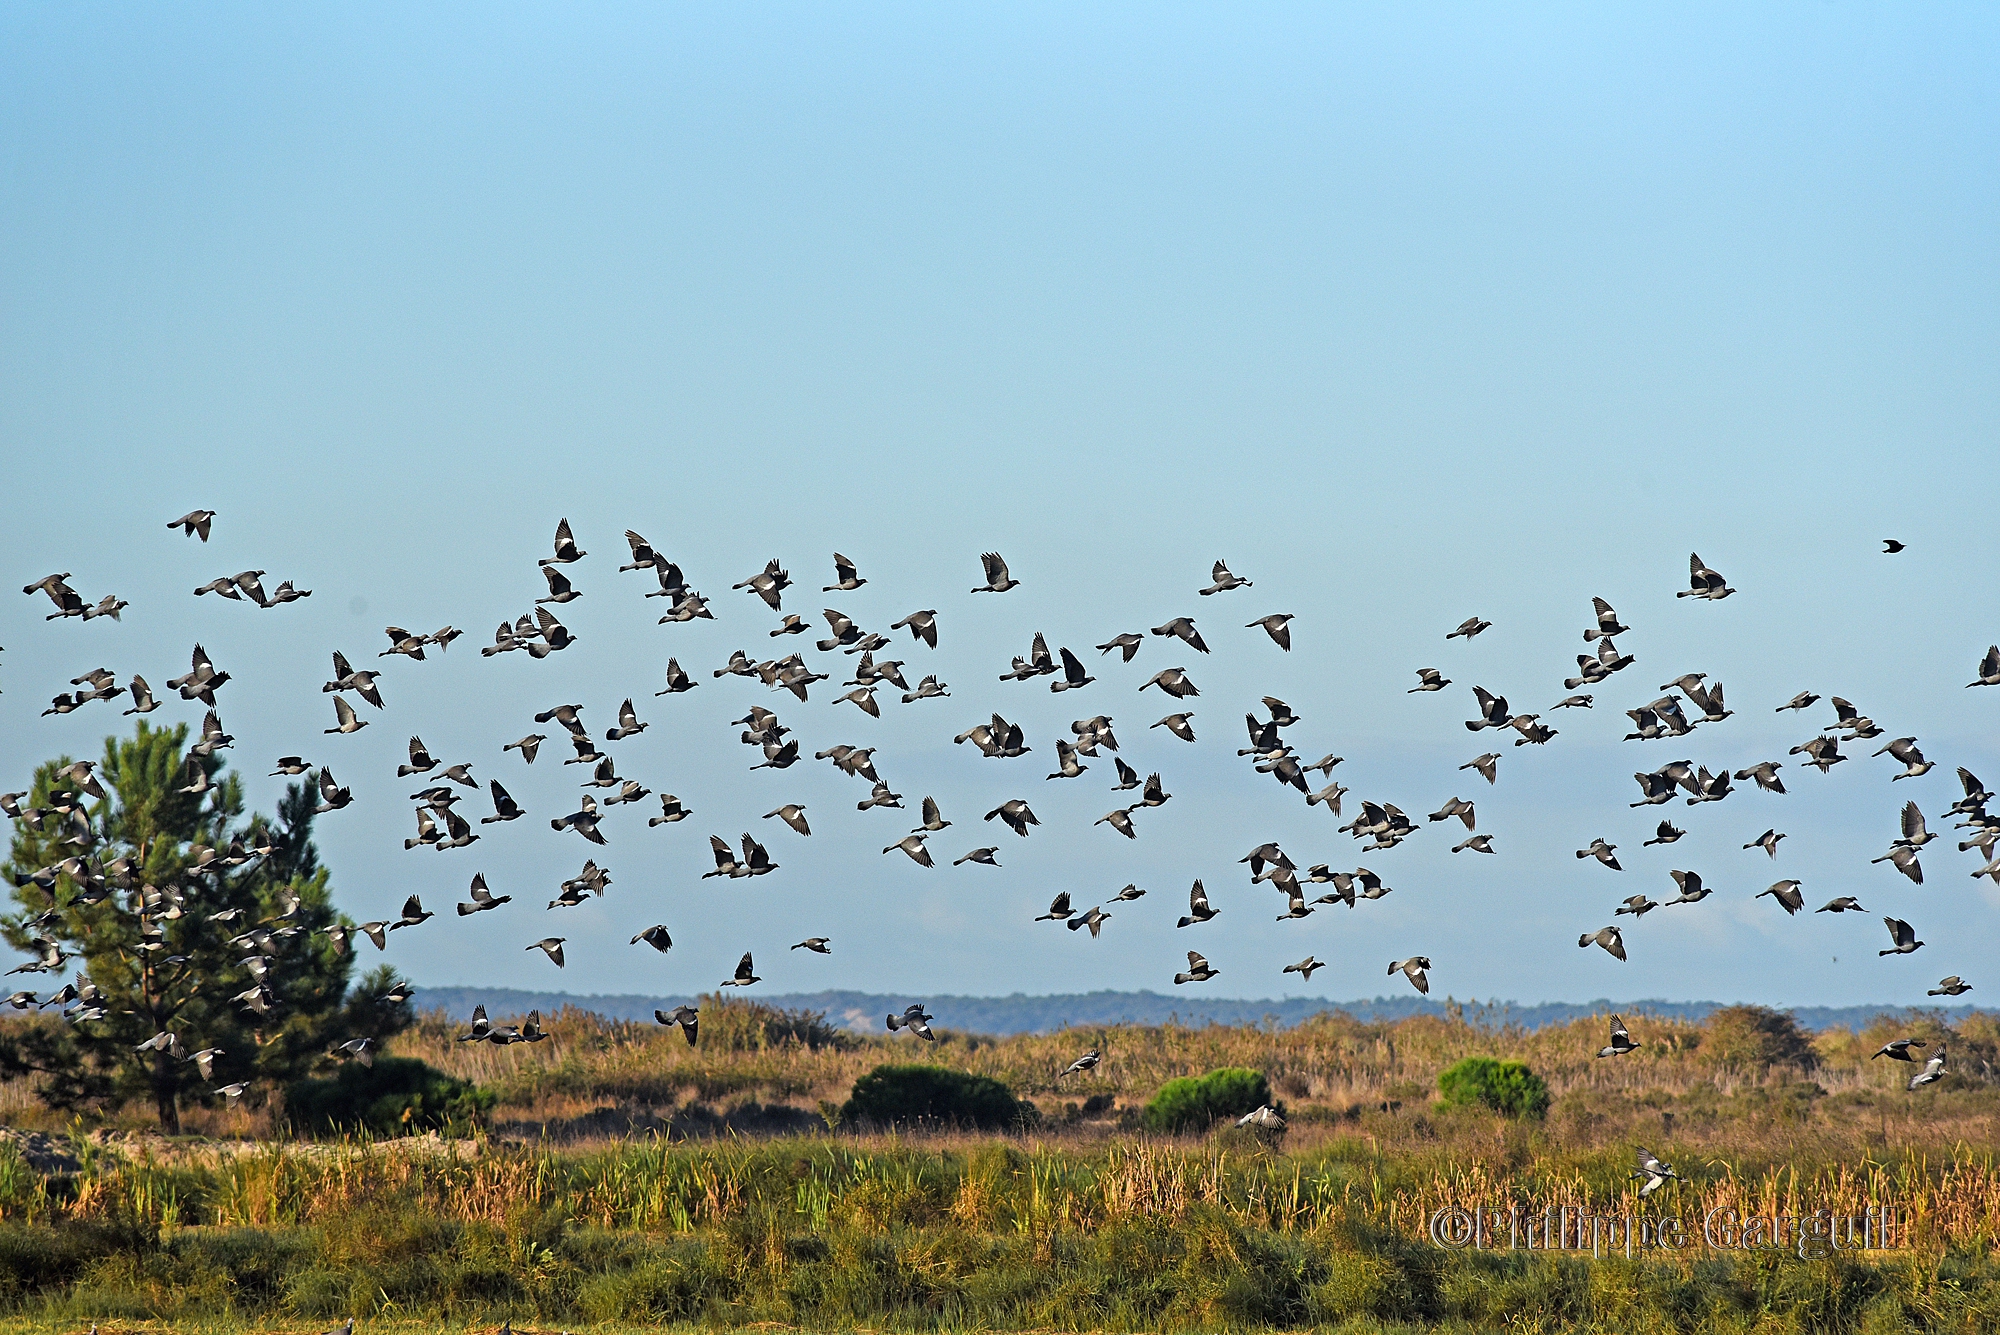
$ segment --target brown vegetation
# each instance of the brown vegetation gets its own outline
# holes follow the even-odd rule
[[[498,1099],[489,1130],[498,1138],[588,1143],[646,1133],[775,1132],[830,1129],[856,1077],[884,1061],[928,1060],[998,1079],[1040,1109],[1042,1134],[1081,1142],[1121,1137],[1136,1128],[1136,1112],[1166,1081],[1230,1065],[1263,1071],[1292,1124],[1291,1145],[1303,1148],[1358,1134],[1384,1150],[1496,1135],[1432,1109],[1439,1071],[1476,1054],[1525,1062],[1556,1098],[1544,1126],[1498,1132],[1581,1149],[1629,1140],[1668,1141],[1696,1152],[1782,1155],[1808,1143],[1829,1154],[1993,1143],[1999,1109],[2000,1018],[1979,1013],[1951,1029],[1937,1015],[1807,1035],[1783,1013],[1756,1007],[1727,1007],[1701,1023],[1627,1016],[1640,1049],[1622,1058],[1598,1059],[1608,1023],[1598,1017],[1532,1031],[1430,1016],[1373,1024],[1334,1012],[1293,1028],[1122,1026],[994,1038],[939,1029],[935,1046],[904,1036],[857,1036],[809,1012],[784,1012],[749,1001],[705,999],[699,1046],[689,1047],[676,1030],[567,1010],[547,1019],[548,1042],[505,1046],[456,1041],[463,1028],[433,1012],[394,1040],[390,1049],[491,1089]],[[1916,1095],[1903,1088],[1914,1067],[1869,1055],[1896,1036],[1948,1043],[1951,1075]],[[253,1099],[250,1107],[191,1113],[189,1125],[211,1136],[270,1135],[283,1109]],[[0,1086],[0,1113],[14,1126],[60,1126],[17,1085]],[[1106,1054],[1094,1071],[1064,1078],[1058,1074],[1087,1047]]]
[[[306,1143],[69,1136],[64,1169],[37,1173],[14,1142],[0,1142],[0,1258],[17,1274],[3,1304],[42,1321],[111,1317],[198,1323],[273,1320],[301,1329],[346,1315],[459,1323],[794,1323],[816,1328],[1266,1329],[1322,1324],[1352,1331],[1508,1328],[1549,1331],[1984,1330],[2000,1319],[2000,1175],[1993,1156],[2000,1090],[1989,1084],[1997,1029],[1986,1016],[1944,1033],[1934,1019],[1804,1036],[1782,1015],[1735,1009],[1700,1025],[1627,1017],[1643,1046],[1629,1057],[1597,1060],[1601,1021],[1524,1033],[1431,1018],[1372,1025],[1334,1014],[1292,1029],[1129,1027],[997,1040],[942,1032],[936,1046],[837,1032],[813,1016],[708,1000],[698,1048],[673,1031],[564,1012],[541,1045],[465,1044],[441,1017],[426,1018],[393,1047],[496,1091],[494,1125],[470,1140]],[[1437,1251],[1424,1236],[1439,1206],[1707,1214],[1896,1206],[1912,1249],[1806,1260],[1771,1254],[1658,1254],[1603,1262]],[[895,1132],[838,1125],[837,1109],[857,1075],[886,1060],[930,1060],[1000,1079],[1039,1106],[1040,1123],[1013,1133]],[[1140,1132],[1135,1111],[1167,1079],[1226,1065],[1263,1070],[1292,1123],[1280,1138],[1223,1129],[1168,1138]],[[1528,1063],[1556,1095],[1545,1120],[1436,1104],[1437,1071],[1475,1053]],[[1948,1040],[1954,1075],[1914,1095],[1902,1087],[1913,1067],[1868,1056],[1890,1036]],[[1629,1176],[1635,1144],[1675,1163],[1685,1180],[1642,1203]],[[268,1133],[280,1109],[202,1112],[211,1135]],[[1086,1046],[1106,1053],[1095,1072],[1057,1078]]]

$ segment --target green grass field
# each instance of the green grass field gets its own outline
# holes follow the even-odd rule
[[[664,1031],[565,1014],[535,1049],[457,1043],[443,1021],[425,1021],[396,1048],[482,1082],[498,1095],[488,1128],[466,1139],[293,1141],[269,1136],[276,1108],[196,1113],[207,1138],[64,1132],[80,1166],[51,1176],[32,1171],[11,1143],[0,1149],[0,1330],[322,1330],[353,1314],[365,1330],[763,1328],[933,1330],[1993,1331],[2000,1328],[2000,1168],[1993,1157],[2000,1093],[1987,1082],[1994,1036],[1982,1018],[1944,1035],[1905,1023],[1895,1033],[1946,1039],[1958,1074],[1914,1095],[1901,1088],[1910,1068],[1867,1057],[1891,1030],[1805,1036],[1739,1012],[1698,1025],[1634,1022],[1640,1052],[1601,1062],[1602,1024],[1510,1033],[1428,1018],[1374,1026],[1336,1016],[1292,1029],[1122,1029],[1000,1040],[948,1034],[934,1049],[840,1034],[744,1005],[706,1008],[700,1048]],[[1788,1250],[1556,1255],[1442,1250],[1426,1232],[1439,1207],[1512,1205],[1658,1217],[1897,1207],[1909,1245],[1805,1259]],[[837,1106],[856,1076],[882,1062],[915,1058],[993,1075],[1036,1104],[1041,1120],[1014,1133],[901,1132],[845,1125]],[[1292,1127],[1267,1139],[1230,1127],[1170,1138],[1137,1130],[1137,1108],[1167,1079],[1231,1064],[1266,1072]],[[1436,1105],[1436,1073],[1466,1054],[1525,1060],[1555,1096],[1544,1119]],[[1641,1203],[1629,1174],[1635,1144],[1674,1162],[1684,1179]],[[1058,1082],[1056,1073],[1086,1046],[1107,1054],[1097,1071]],[[16,1123],[38,1115],[11,1089]]]

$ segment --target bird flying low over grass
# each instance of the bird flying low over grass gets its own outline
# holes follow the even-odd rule
[[[1187,951],[1188,967],[1186,972],[1175,973],[1173,981],[1177,986],[1189,982],[1205,982],[1218,975],[1220,971],[1212,967],[1206,958],[1198,952]]]
[[[1594,1055],[1599,1058],[1614,1057],[1627,1055],[1643,1044],[1633,1040],[1621,1016],[1613,1015],[1608,1044]]]
[[[1427,995],[1430,989],[1429,984],[1428,973],[1432,966],[1430,959],[1425,956],[1420,955],[1401,960],[1391,960],[1387,972],[1390,977],[1401,971],[1419,993]]]

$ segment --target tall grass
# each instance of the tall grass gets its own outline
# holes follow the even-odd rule
[[[978,1327],[1249,1328],[1377,1319],[1503,1323],[1522,1329],[1686,1330],[1855,1329],[1992,1329],[2000,1319],[2000,1268],[1993,1265],[2000,1176],[1990,1151],[1779,1167],[1752,1174],[1685,1159],[1688,1180],[1666,1204],[1680,1214],[1896,1204],[1912,1220],[1910,1251],[1818,1260],[1720,1255],[1603,1261],[1441,1253],[1423,1242],[1429,1212],[1446,1204],[1551,1204],[1638,1211],[1620,1154],[1409,1162],[1349,1137],[1294,1155],[1220,1143],[1137,1139],[1090,1150],[1021,1138],[820,1136],[750,1141],[644,1142],[580,1152],[543,1144],[455,1153],[426,1140],[105,1157],[70,1179],[36,1179],[0,1164],[0,1295],[16,1312],[93,1317],[387,1318],[879,1325],[910,1329]]]

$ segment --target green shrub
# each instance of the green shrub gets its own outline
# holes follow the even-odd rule
[[[1445,1104],[1455,1106],[1483,1106],[1513,1117],[1542,1117],[1546,1112],[1552,1099],[1546,1084],[1523,1063],[1482,1057],[1468,1057],[1442,1072],[1438,1080],[1439,1091]]]
[[[1810,1070],[1817,1062],[1811,1039],[1790,1013],[1753,1005],[1738,1005],[1716,1009],[1703,1024],[1700,1052],[1710,1063],[1755,1066],[1789,1065]]]
[[[333,1079],[308,1079],[295,1082],[285,1089],[286,1109],[297,1131],[361,1130],[391,1135],[434,1130],[467,1130],[495,1103],[495,1095],[413,1058],[381,1057],[370,1067],[351,1062]]]
[[[702,1046],[709,1051],[750,1052],[795,1046],[814,1051],[825,1049],[844,1052],[859,1045],[858,1037],[828,1020],[825,1012],[802,1008],[782,1008],[755,1000],[716,997],[712,994],[701,999],[700,1030]]]
[[[1147,1129],[1168,1132],[1205,1129],[1219,1117],[1239,1117],[1271,1102],[1270,1087],[1263,1073],[1245,1068],[1233,1067],[1216,1069],[1200,1077],[1183,1077],[1166,1082],[1142,1112]]]
[[[887,1064],[878,1066],[855,1081],[850,1098],[841,1110],[841,1120],[882,1124],[947,1123],[984,1128],[1002,1128],[1033,1117],[1031,1109],[1017,1100],[1007,1086],[992,1078],[925,1064]]]

